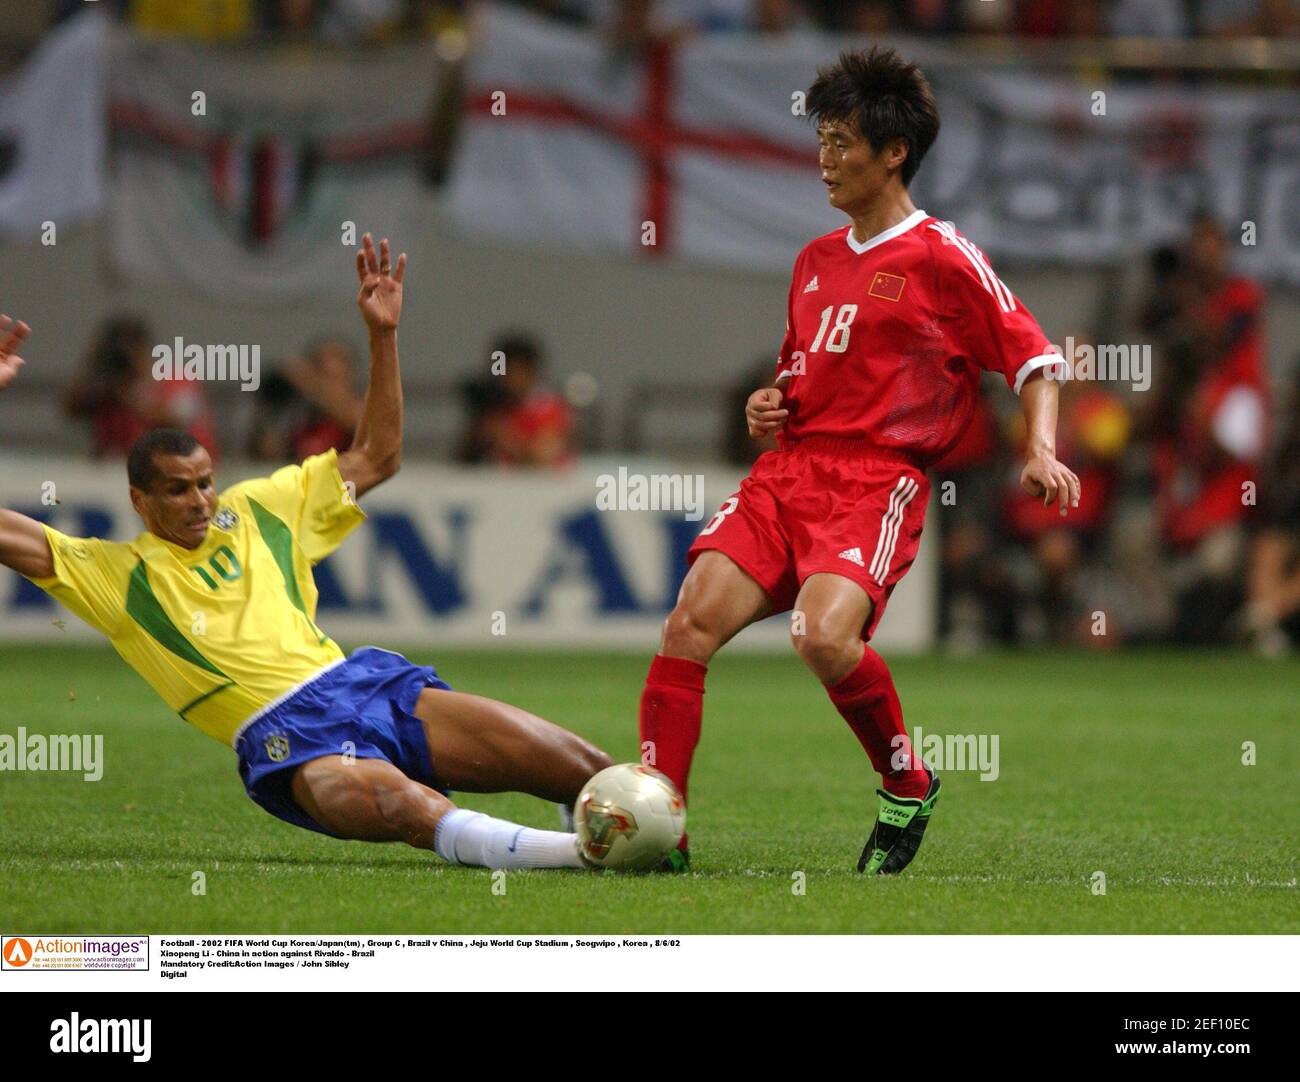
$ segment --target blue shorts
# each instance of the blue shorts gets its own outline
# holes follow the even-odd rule
[[[415,665],[399,654],[373,647],[362,647],[344,661],[327,670],[247,726],[235,741],[240,773],[249,796],[271,814],[301,827],[337,837],[307,814],[293,800],[290,781],[297,766],[323,756],[350,754],[356,758],[386,759],[413,780],[445,793],[436,779],[422,723],[414,713],[419,694],[427,687],[451,690],[432,667]]]

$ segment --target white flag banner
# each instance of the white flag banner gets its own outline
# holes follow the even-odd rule
[[[770,56],[792,74],[785,78],[754,62],[757,46],[720,43],[654,50],[644,55],[611,50],[600,37],[562,27],[530,14],[495,6],[481,11],[470,64],[467,115],[448,195],[452,215],[466,229],[508,238],[638,251],[654,257],[670,254],[786,268],[812,233],[836,227],[837,216],[820,198],[815,141],[806,119],[794,114],[790,91],[804,85],[804,72],[789,56],[790,39]]]
[[[47,221],[57,229],[95,215],[101,208],[104,192],[104,61],[107,27],[103,14],[91,9],[52,32],[26,64],[0,84],[0,231],[15,239],[36,241]]]
[[[1006,73],[979,76],[940,69],[935,77],[944,130],[917,178],[918,205],[959,223],[964,232],[994,254],[1029,260],[1055,259],[1084,264],[1119,263],[1182,236],[1191,218],[1202,211],[1215,215],[1226,228],[1238,269],[1263,279],[1300,282],[1300,91],[1196,87],[1118,86],[1100,90],[1076,80]]]
[[[144,39],[125,29],[114,32],[109,85],[113,152],[110,198],[110,230],[114,260],[119,268],[136,279],[179,281],[215,297],[271,305],[331,288],[352,274],[350,260],[338,257],[366,231],[396,237],[414,235],[426,196],[420,168],[443,66],[430,43],[400,44],[381,50],[302,53]]]
[[[709,35],[641,54],[614,51],[600,38],[496,6],[482,13],[470,68],[467,123],[448,196],[452,213],[464,229],[509,238],[693,258],[784,274],[806,241],[843,223],[819,185],[815,135],[802,109],[802,96],[820,66],[865,41],[810,33],[770,40]],[[1240,90],[1231,88],[1111,86],[1099,97],[1090,85],[1056,73],[973,73],[940,42],[897,42],[900,51],[922,64],[936,89],[944,127],[913,185],[913,202],[939,217],[950,218],[994,256],[1088,264],[1117,263],[1180,235],[1192,215],[1205,209],[1219,216],[1233,237],[1241,230],[1240,269],[1260,277],[1300,284],[1300,94],[1293,90]]]

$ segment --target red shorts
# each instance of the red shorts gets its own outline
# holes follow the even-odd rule
[[[725,554],[760,585],[778,613],[792,609],[800,586],[811,574],[833,573],[850,579],[862,587],[873,601],[872,614],[862,631],[864,640],[872,636],[894,587],[911,566],[919,546],[929,494],[929,483],[923,469],[910,457],[850,441],[812,437],[788,449],[763,453],[739,488],[705,526],[688,551],[687,560],[692,564],[702,551],[716,550]]]

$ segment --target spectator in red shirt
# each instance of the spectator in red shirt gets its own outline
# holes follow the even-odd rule
[[[1008,644],[1015,643],[1017,593],[1008,570],[1005,545],[998,514],[1003,467],[1010,464],[990,397],[990,381],[982,381],[971,422],[956,445],[933,466],[934,488],[939,494],[938,522],[941,536],[939,594],[939,629],[946,648],[957,653],[973,652],[989,639]]]
[[[1014,498],[1010,489],[1016,478],[1009,478],[1003,494],[1002,514],[1009,536],[1027,546],[1039,573],[1038,601],[1052,639],[1059,642],[1084,642],[1092,646],[1112,644],[1115,640],[1087,634],[1086,614],[1079,602],[1078,580],[1085,560],[1098,554],[1112,515],[1117,484],[1117,465],[1129,441],[1131,424],[1128,410],[1115,394],[1092,385],[1069,381],[1062,387],[1057,440],[1058,453],[1073,461],[1083,491],[1078,506],[1067,520],[1037,502]],[[1017,454],[1022,450],[1024,435],[1022,422],[1015,435]]]
[[[292,362],[285,374],[310,407],[309,413],[292,432],[292,460],[299,461],[332,449],[343,452],[349,449],[364,409],[364,398],[357,390],[354,377],[356,356],[348,342],[337,339],[325,339],[312,346],[305,361]]]
[[[1244,486],[1255,481],[1257,467],[1267,445],[1268,400],[1263,368],[1263,293],[1253,281],[1226,273],[1226,238],[1218,223],[1205,217],[1194,224],[1183,254],[1190,303],[1182,316],[1190,328],[1188,365],[1181,375],[1182,386],[1164,389],[1180,398],[1178,414],[1158,438],[1155,459],[1162,524],[1167,541],[1179,550],[1190,551],[1219,529],[1243,522],[1252,505],[1243,500]]]
[[[1178,313],[1166,322],[1165,376],[1157,393],[1152,461],[1162,538],[1178,559],[1172,576],[1180,590],[1173,635],[1182,642],[1219,642],[1240,602],[1246,527],[1254,509],[1261,462],[1268,443],[1269,403],[1263,363],[1263,293],[1254,282],[1227,272],[1226,237],[1218,222],[1203,217],[1195,222],[1179,255]]]
[[[497,340],[490,353],[488,374],[465,385],[463,389],[470,415],[457,458],[467,462],[488,462],[516,466],[559,466],[572,459],[573,415],[566,398],[542,383],[543,360],[539,345],[528,336],[511,335]]]
[[[298,462],[331,449],[341,452],[348,451],[364,408],[364,398],[357,390],[354,379],[356,357],[352,346],[343,339],[321,339],[309,349],[307,356],[290,358],[264,383],[258,401],[258,410],[250,440],[250,450],[255,459]]]
[[[182,379],[158,380],[153,377],[153,336],[144,320],[126,315],[109,320],[91,346],[81,372],[64,394],[64,409],[70,416],[91,421],[93,436],[92,455],[97,458],[125,457],[140,435],[154,428],[165,427],[185,430],[201,442],[215,462],[220,458],[215,431],[200,382]]]

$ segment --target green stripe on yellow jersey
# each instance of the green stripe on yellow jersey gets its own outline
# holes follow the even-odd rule
[[[183,719],[227,744],[247,718],[343,656],[341,649],[314,624],[318,595],[311,568],[332,552],[365,517],[339,476],[336,452],[330,451],[262,478],[236,484],[220,495],[218,508],[203,544],[191,551],[146,532],[126,543],[71,537],[44,526],[54,558],[55,575],[32,581],[110,639],[115,649]]]

